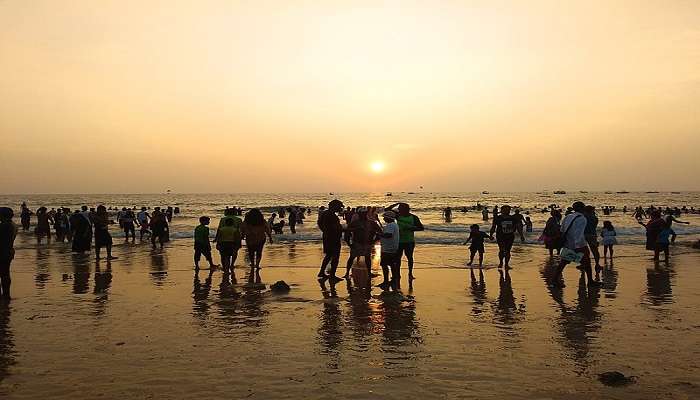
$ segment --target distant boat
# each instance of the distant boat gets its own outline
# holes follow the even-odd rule
[[[626,191],[618,191],[615,193],[620,194],[627,194],[630,192]]]
[[[487,191],[482,191],[482,194],[489,194],[489,192]]]
[[[416,194],[413,192],[407,192],[407,194]]]
[[[329,195],[334,195],[334,193],[332,192],[330,192]]]
[[[681,194],[681,192],[671,192],[671,194]]]
[[[171,193],[171,190],[169,189],[165,191],[167,192],[165,193]]]
[[[557,190],[557,191],[552,192],[555,194],[566,194],[566,191],[561,190]]]
[[[612,194],[612,192],[610,191],[607,191],[603,193],[607,194]]]
[[[385,194],[387,195],[385,196],[389,197],[393,196],[391,192],[389,192]]]
[[[658,191],[647,191],[646,193],[650,194],[659,193]]]
[[[585,191],[580,191],[580,193],[581,193],[585,194],[589,192]]]

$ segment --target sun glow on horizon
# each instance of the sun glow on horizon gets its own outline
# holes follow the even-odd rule
[[[375,161],[370,164],[370,169],[375,173],[380,173],[384,171],[385,167],[385,163],[382,161]]]

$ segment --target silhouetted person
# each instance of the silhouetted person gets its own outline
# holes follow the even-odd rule
[[[418,217],[410,212],[410,206],[406,203],[396,203],[385,208],[392,211],[396,206],[398,212],[397,223],[399,226],[399,239],[398,262],[400,267],[402,256],[406,255],[409,274],[409,281],[415,279],[413,274],[415,242],[415,231],[424,231],[424,226]]]
[[[515,238],[516,231],[520,236],[521,241],[525,241],[522,229],[521,217],[510,215],[510,206],[504,205],[501,209],[501,215],[494,214],[493,223],[490,232],[491,240],[496,232],[496,239],[499,249],[499,268],[504,267],[509,268],[509,264],[511,256],[511,251]]]
[[[470,267],[473,263],[473,261],[476,254],[478,251],[479,257],[479,267],[481,268],[483,266],[484,244],[484,240],[489,236],[484,232],[480,231],[480,228],[478,224],[474,224],[470,226],[470,235],[468,239],[464,243],[465,245],[470,242],[470,261],[466,264]]]
[[[601,231],[602,242],[604,247],[604,258],[607,259],[608,252],[610,255],[611,264],[613,259],[614,251],[614,245],[617,244],[616,232],[614,227],[610,221],[603,221],[603,227]]]
[[[272,244],[273,242],[271,228],[265,220],[260,210],[255,207],[246,213],[241,230],[242,236],[246,241],[246,245],[251,266],[259,270],[263,249],[268,238]]]
[[[165,214],[161,211],[160,207],[155,207],[153,214],[151,215],[151,219],[149,224],[152,232],[151,236],[151,240],[152,248],[156,250],[156,241],[158,241],[161,249],[162,249],[164,244],[167,240],[165,235],[168,235],[167,230],[167,220]]]
[[[558,245],[558,239],[561,234],[560,227],[561,229],[560,223],[562,216],[561,211],[556,209],[552,209],[550,218],[548,219],[544,228],[541,238],[549,252],[552,257],[555,249],[558,255],[560,253],[560,249]]]
[[[21,208],[20,218],[23,231],[27,231],[30,229],[31,217],[31,215],[34,213],[27,207],[26,203],[22,203]]]
[[[47,207],[40,207],[37,211],[37,224],[35,228],[35,234],[37,239],[37,243],[40,245],[42,238],[46,237],[48,243],[51,241],[51,225],[53,224],[53,220],[51,216],[47,211]]]
[[[585,206],[583,202],[578,201],[572,204],[572,213],[566,216],[562,222],[561,229],[565,240],[561,255],[561,260],[554,275],[550,284],[552,286],[564,286],[561,280],[563,270],[568,263],[574,261],[574,258],[580,258],[580,264],[587,276],[589,286],[597,286],[601,284],[593,280],[592,269],[590,258],[590,254],[585,237],[585,229],[587,222],[585,215],[583,213]],[[567,250],[566,255],[563,249]]]
[[[92,223],[86,206],[82,206],[82,213],[76,210],[74,214],[72,214],[70,221],[71,229],[73,237],[72,246],[72,251],[78,253],[83,253],[91,250],[92,236],[93,236]]]
[[[596,215],[594,206],[587,205],[584,209],[584,216],[586,217],[587,223],[585,230],[585,236],[589,247],[594,259],[596,271],[600,270],[600,263],[599,244],[597,238],[597,232],[598,218]]]
[[[288,223],[291,233],[294,234],[296,233],[296,228],[295,228],[298,221],[297,212],[297,210],[293,207],[289,207],[291,208],[287,208],[288,214]]]
[[[645,227],[646,231],[646,249],[648,250],[655,251],[655,260],[658,260],[657,244],[657,240],[660,232],[668,226],[667,222],[661,215],[661,211],[657,210],[653,210],[650,214],[651,218],[649,222],[645,224],[639,220],[639,224]]]
[[[10,270],[10,266],[15,254],[14,243],[17,233],[17,228],[11,220],[14,214],[12,209],[5,207],[0,207],[0,296],[3,300],[10,301],[10,294],[11,281]]]
[[[355,260],[364,257],[368,275],[372,276],[371,267],[371,253],[373,245],[376,239],[377,234],[380,230],[377,222],[373,221],[368,218],[368,210],[363,207],[358,207],[357,214],[357,218],[352,221],[347,227],[347,232],[352,241],[348,243],[350,246],[350,255],[346,264],[346,271],[345,278],[349,278],[350,274],[350,270]]]
[[[149,230],[150,222],[150,214],[146,211],[146,207],[141,207],[141,211],[135,215],[140,226],[140,241],[143,241],[144,234],[149,233],[147,234],[151,235],[151,231]]]
[[[225,274],[232,273],[237,258],[238,252],[241,247],[241,226],[243,222],[235,215],[237,210],[231,209],[227,209],[223,218],[220,220],[214,241],[217,243],[216,247],[220,254],[222,267]]]
[[[195,228],[194,233],[194,262],[195,270],[199,271],[199,264],[202,254],[208,262],[211,270],[213,270],[216,266],[213,261],[211,251],[211,247],[209,237],[209,230],[208,226],[210,222],[210,218],[206,216],[203,216],[199,218],[200,225]]]
[[[342,211],[344,206],[340,200],[335,199],[328,203],[328,209],[322,212],[318,219],[318,225],[322,233],[322,239],[324,256],[317,276],[320,279],[330,278],[332,284],[341,280],[341,279],[335,276],[339,262],[343,229],[337,213]],[[326,265],[331,264],[329,275],[326,275]]]
[[[94,224],[95,246],[95,256],[96,260],[100,260],[100,251],[102,247],[106,248],[107,254],[107,260],[111,260],[117,258],[112,256],[111,252],[113,243],[111,235],[108,230],[108,226],[111,222],[104,204],[97,207],[93,223]]]

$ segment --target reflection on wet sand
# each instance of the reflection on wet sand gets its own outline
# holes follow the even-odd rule
[[[332,370],[338,370],[340,361],[341,347],[343,340],[343,319],[340,305],[340,301],[337,296],[335,285],[330,285],[330,290],[325,280],[319,282],[323,299],[323,306],[319,318],[320,323],[317,331],[318,341],[321,346],[321,353],[331,356],[326,366]]]
[[[167,256],[167,252],[163,251],[152,250],[150,260],[151,258],[151,266],[150,277],[153,284],[157,286],[161,286],[165,284],[167,279],[168,269]]]
[[[14,338],[9,326],[11,313],[11,307],[7,304],[0,304],[0,385],[9,374],[9,368],[15,363],[14,356]],[[4,392],[0,389],[0,395]]]
[[[111,262],[107,261],[103,269],[99,263],[95,265],[94,282],[94,286],[93,293],[95,294],[93,315],[100,317],[105,314],[109,299],[109,290],[111,286],[113,277],[112,274],[112,267]]]
[[[37,289],[44,289],[47,283],[50,279],[50,261],[51,251],[46,248],[38,247],[36,250],[36,266],[35,281],[35,285]]]
[[[76,254],[72,254],[73,268],[73,294],[84,294],[88,292],[89,288],[90,270],[89,257],[86,255]]]
[[[203,321],[207,318],[211,306],[208,300],[212,285],[212,280],[214,269],[209,269],[204,281],[203,284],[200,279],[200,270],[195,270],[193,281],[193,288],[192,292],[193,300],[192,312],[193,316]]]
[[[263,291],[265,287],[261,282],[261,278],[259,272],[251,272],[244,278],[247,283],[242,286],[238,285],[234,269],[232,274],[222,274],[222,279],[219,288],[218,298],[214,302],[220,319],[225,323],[223,325],[225,334],[244,335],[252,335],[258,332],[265,323],[265,317],[268,312],[263,309],[265,294]],[[254,328],[254,332],[237,330],[242,327]]]
[[[484,312],[484,306],[487,300],[487,295],[486,282],[485,284],[483,269],[479,269],[478,276],[479,274],[478,281],[475,275],[475,271],[472,267],[470,270],[470,286],[469,290],[473,300],[473,305],[471,311],[472,316],[475,318],[479,318]]]
[[[517,335],[516,324],[522,320],[525,311],[525,306],[524,301],[517,305],[512,287],[512,283],[508,268],[504,271],[499,269],[499,295],[495,305],[494,316],[494,320],[498,329],[503,333],[506,338],[513,338]]]
[[[667,263],[656,263],[653,268],[647,268],[646,272],[647,284],[644,304],[654,306],[660,306],[666,304],[670,304],[674,302],[672,290],[673,285],[672,280],[675,276],[675,272],[671,264]]]

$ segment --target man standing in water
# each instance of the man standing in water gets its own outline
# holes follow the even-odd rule
[[[10,265],[14,257],[14,241],[18,230],[12,221],[13,213],[12,209],[5,207],[0,207],[0,296],[3,300],[10,301],[10,287],[11,283],[10,270]]]
[[[325,279],[330,278],[331,282],[334,283],[343,280],[335,276],[339,262],[343,229],[337,213],[343,210],[344,204],[339,200],[335,199],[328,203],[328,209],[322,212],[318,219],[318,225],[322,233],[322,237],[324,257],[318,275],[318,279]],[[326,266],[330,261],[331,265],[330,274],[326,276]]]
[[[515,238],[516,230],[520,236],[521,242],[525,240],[522,228],[521,218],[514,215],[510,215],[511,206],[505,205],[501,207],[501,212],[498,216],[494,213],[493,223],[490,232],[490,238],[493,239],[494,231],[496,234],[496,239],[499,249],[499,268],[503,267],[505,262],[505,268],[510,268],[509,263],[511,256],[511,251]]]
[[[587,223],[587,219],[583,213],[585,206],[583,202],[577,201],[572,206],[573,212],[566,216],[561,225],[561,230],[564,241],[564,247],[561,252],[562,258],[549,285],[551,287],[564,286],[561,281],[562,273],[565,267],[569,262],[574,261],[565,253],[570,253],[574,256],[580,257],[580,264],[588,279],[588,286],[598,286],[601,284],[593,280],[592,269],[589,250],[585,236],[585,230]]]
[[[595,207],[588,205],[584,209],[584,215],[586,219],[587,223],[585,230],[585,237],[595,262],[595,267],[596,271],[601,269],[600,263],[599,244],[597,238],[597,228],[599,220],[595,212]]]
[[[396,220],[399,227],[399,245],[396,261],[400,267],[402,257],[405,253],[407,259],[409,274],[409,280],[414,280],[413,269],[414,262],[413,255],[415,247],[415,239],[414,232],[419,231],[423,231],[424,227],[418,217],[410,212],[410,206],[406,203],[396,203],[385,208],[392,211],[394,207],[398,206],[398,216]]]

